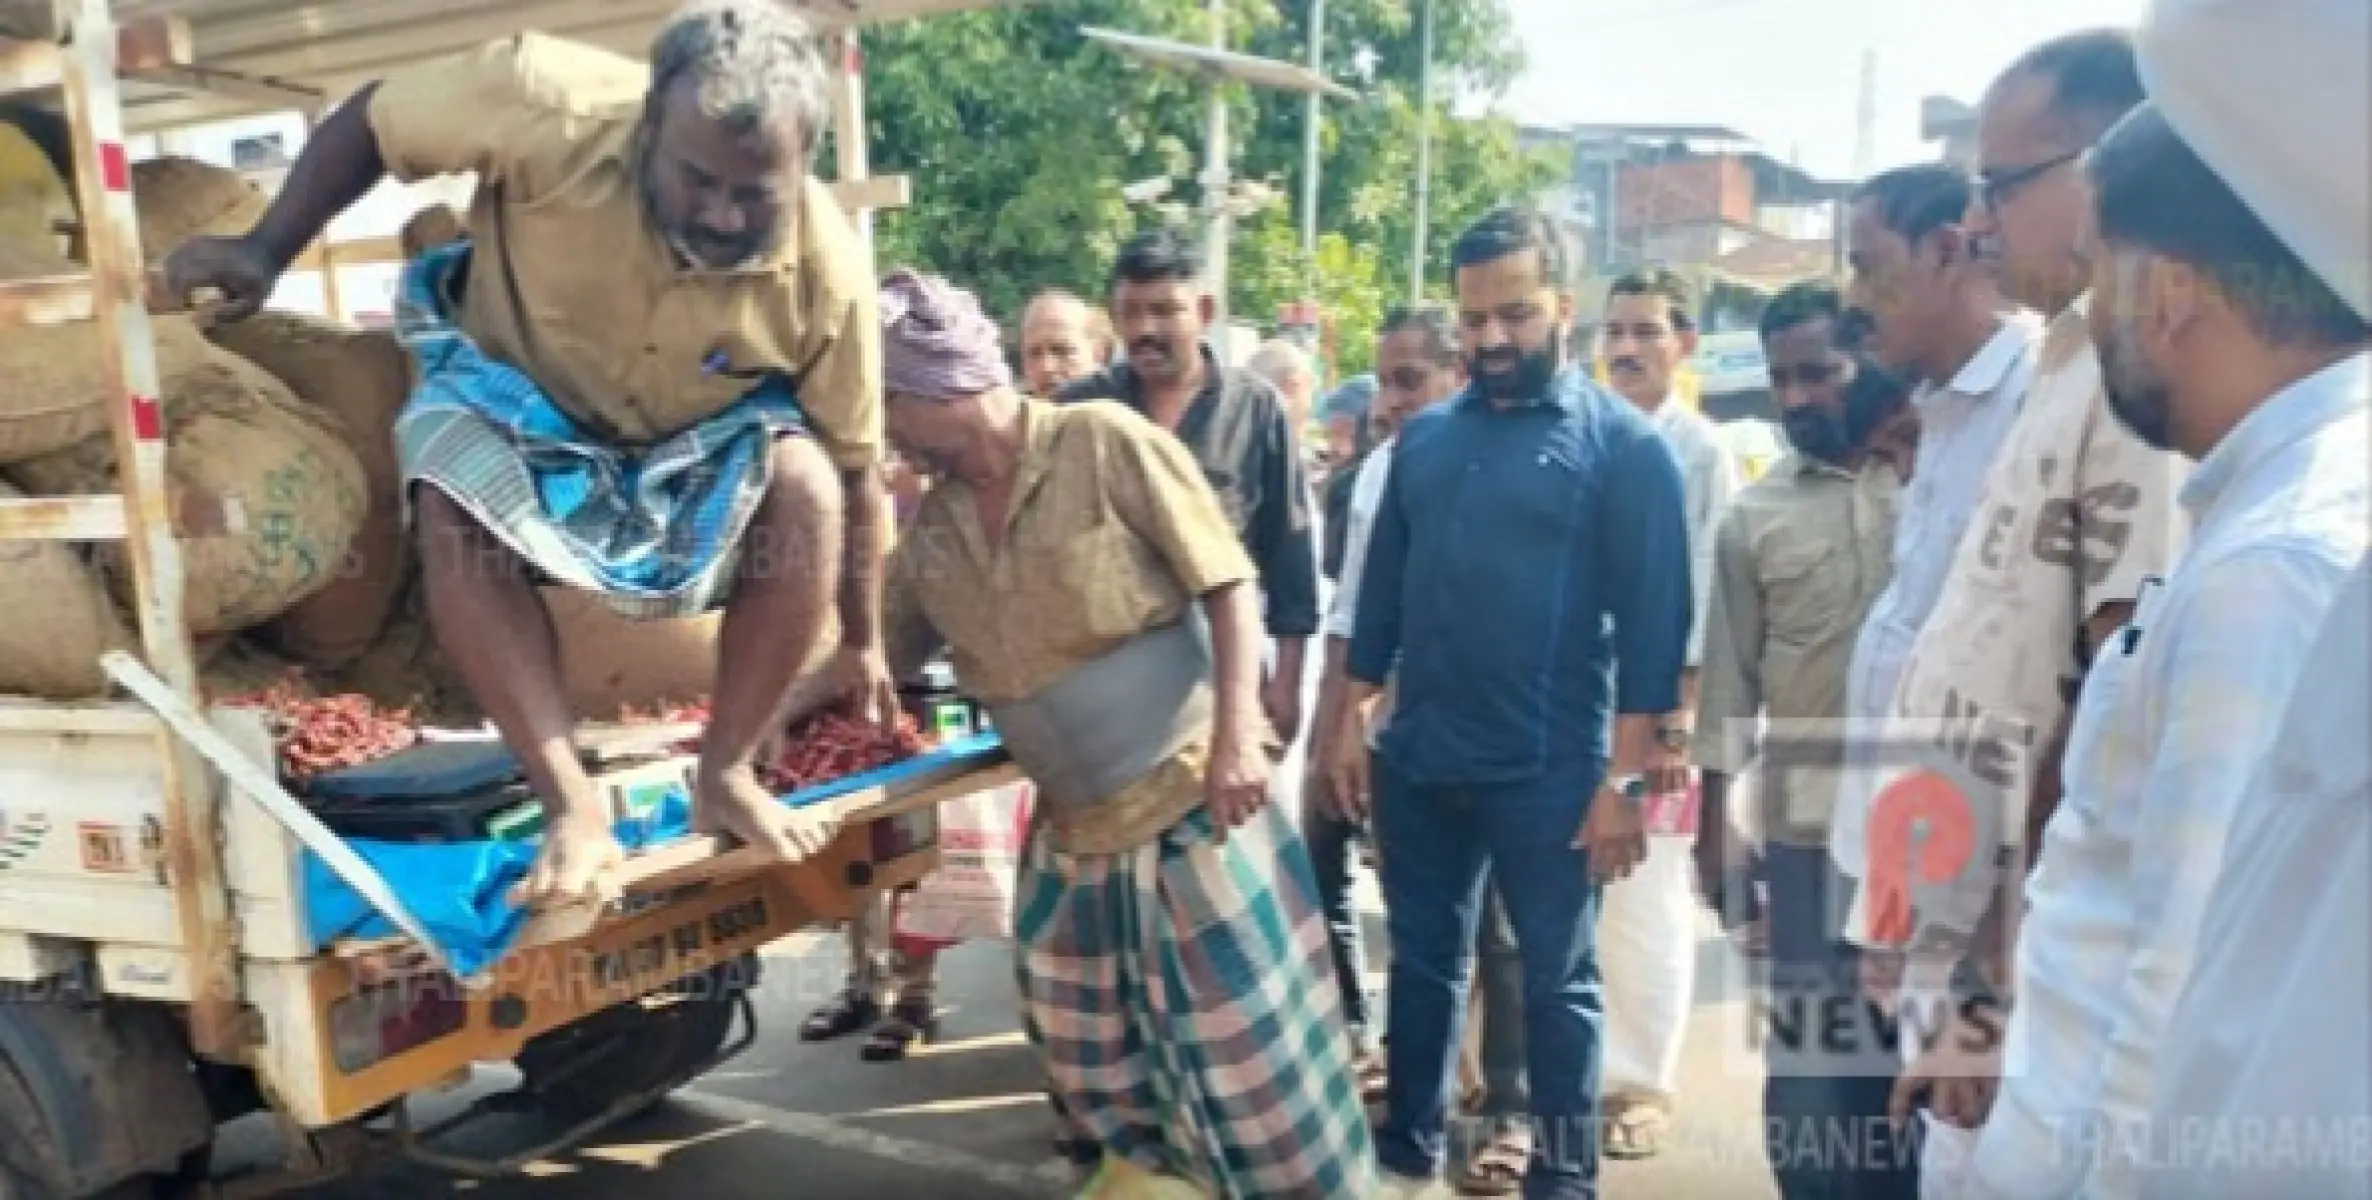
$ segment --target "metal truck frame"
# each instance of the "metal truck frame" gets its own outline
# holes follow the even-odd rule
[[[623,1014],[681,1003],[705,1023],[721,997],[747,1015],[747,973],[761,947],[803,926],[850,917],[867,894],[919,878],[933,863],[937,802],[1013,780],[1010,766],[962,772],[834,800],[845,829],[827,853],[794,867],[767,867],[706,838],[635,857],[625,909],[543,915],[487,979],[456,981],[423,937],[316,948],[307,930],[300,868],[309,849],[399,928],[419,929],[383,881],[278,785],[270,736],[256,713],[204,709],[184,606],[181,539],[240,525],[240,514],[205,498],[171,497],[145,266],[132,197],[126,134],[293,107],[313,118],[354,88],[405,64],[532,28],[639,53],[672,0],[328,0],[300,7],[224,0],[0,0],[0,93],[62,93],[87,274],[0,282],[0,327],[96,321],[107,358],[120,494],[0,500],[0,540],[124,541],[143,655],[110,654],[103,664],[130,699],[73,704],[0,698],[0,1200],[140,1195],[173,1179],[196,1195],[266,1195],[331,1176],[370,1156],[397,1151],[462,1171],[502,1172],[577,1142],[739,1049],[715,1026],[688,1036],[708,1053],[608,1089],[555,1136],[497,1159],[451,1153],[410,1123],[405,1098],[467,1078],[472,1064],[540,1056],[545,1075],[564,1075],[601,1040],[586,1033]],[[832,33],[840,50],[836,192],[870,237],[869,211],[906,202],[906,180],[868,175],[858,25],[1002,4],[1008,0],[787,0]],[[288,1160],[267,1178],[195,1184],[218,1121],[261,1108],[276,1115]],[[323,269],[334,309],[336,248],[319,245],[297,266]]]

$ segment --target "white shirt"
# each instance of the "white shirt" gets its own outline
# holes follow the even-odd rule
[[[2146,1136],[2157,1056],[2184,1035],[2170,1025],[2233,820],[2286,701],[2302,679],[2315,633],[2372,539],[2372,487],[2365,451],[2372,442],[2372,354],[2360,354],[2279,392],[2241,422],[2200,463],[2181,495],[2194,520],[2194,541],[2164,587],[2146,588],[2131,624],[2111,638],[2086,681],[2065,754],[2065,797],[2047,829],[2017,952],[2018,1001],[2009,1020],[2002,1085],[1974,1157],[1975,1178],[1983,1192],[2026,1200],[2071,1196],[2107,1200],[2135,1194],[2135,1167],[2154,1151]],[[2256,935],[2286,940],[2288,930],[2258,928]],[[2322,1067],[2361,1073],[2359,1060]]]
[[[2177,493],[2190,465],[2177,453],[2155,449],[2134,436],[2110,411],[2087,325],[2088,296],[2051,320],[2037,357],[2037,373],[1984,483],[1981,499],[1904,671],[1891,706],[1890,747],[1919,747],[1925,761],[1894,764],[1882,778],[1923,766],[1945,769],[1970,800],[1989,807],[1975,822],[1997,841],[1971,850],[1957,878],[1916,896],[1918,923],[1950,946],[1973,932],[2005,879],[1992,850],[2021,846],[2027,801],[2041,753],[2064,717],[2082,668],[2076,655],[2079,633],[2101,608],[2135,600],[2142,580],[2170,570],[2185,533]]]
[[[1692,568],[1693,611],[1685,658],[1687,667],[1701,666],[1707,613],[1715,585],[1716,537],[1720,519],[1741,486],[1737,463],[1721,443],[1715,424],[1685,403],[1668,400],[1649,415],[1651,421],[1670,445],[1681,467]]]
[[[2183,1033],[2160,1044],[2151,1126],[2161,1139],[2145,1184],[2148,1195],[2173,1200],[2216,1200],[2246,1196],[2309,1196],[2329,1200],[2372,1200],[2372,1077],[2372,976],[2372,938],[2366,937],[2366,915],[2372,912],[2372,706],[2372,560],[2365,562],[2332,609],[2306,660],[2313,665],[2292,695],[2274,741],[2235,813],[2223,865],[2197,934],[2192,971],[2170,1025]]]
[[[1831,826],[1831,856],[1847,876],[1859,879],[1867,862],[1866,829],[1874,781],[1870,778],[1873,762],[1861,730],[1874,730],[1889,709],[1918,634],[1941,593],[1955,551],[1969,523],[1986,478],[2031,383],[2040,319],[2021,314],[2008,320],[1946,387],[1923,386],[1912,398],[1921,426],[1912,477],[1901,494],[1894,538],[1894,577],[1874,603],[1855,644],[1847,685],[1846,716],[1851,740]]]
[[[1363,461],[1355,478],[1346,521],[1343,561],[1324,629],[1327,636],[1348,640],[1354,636],[1358,596],[1363,576],[1367,546],[1391,471],[1392,451],[1396,438],[1388,438],[1373,448]],[[1388,680],[1385,693],[1379,700],[1370,725],[1370,744],[1379,735],[1391,708],[1392,698]]]
[[[1357,474],[1347,512],[1343,560],[1325,625],[1326,635],[1346,639],[1354,637],[1358,595],[1362,581],[1368,541],[1391,471],[1392,450],[1396,439],[1389,438],[1375,446],[1363,460]]]

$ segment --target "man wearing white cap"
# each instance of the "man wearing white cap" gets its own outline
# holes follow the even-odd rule
[[[2111,1198],[2138,1194],[2144,1165],[2191,1152],[2182,1132],[2150,1125],[2161,1058],[2190,1034],[2169,1019],[2189,977],[2234,818],[2254,796],[2251,771],[2271,745],[2282,703],[2306,674],[2316,631],[2365,553],[2371,521],[2372,329],[2301,257],[2301,239],[2275,233],[2252,198],[2203,160],[2187,124],[2225,119],[2183,98],[2184,125],[2147,103],[2102,140],[2091,156],[2098,236],[2091,321],[2114,414],[2145,442],[2179,451],[2197,464],[2181,495],[2194,526],[2190,547],[2162,586],[2144,587],[2131,622],[2111,638],[2088,678],[2068,743],[2065,797],[2049,824],[2029,895],[1997,1099],[1965,1062],[1924,1061],[1897,1088],[1898,1107],[1925,1093],[1936,1117],[1965,1127],[1983,1123],[1968,1187],[1986,1196]],[[2214,70],[2252,59],[2219,41]],[[2163,81],[2179,93],[2188,71]]]
[[[2142,1187],[2152,1197],[2312,1196],[2340,1200],[2372,1199],[2372,1069],[2372,950],[2364,919],[2372,910],[2372,691],[2372,560],[2365,561],[2324,621],[2272,745],[2234,819],[2223,866],[2197,935],[2189,983],[2169,1023],[2182,1034],[2160,1044],[2151,1125],[2170,1146],[2154,1156]],[[2192,0],[2156,5],[2142,34],[2144,63],[2163,110],[2189,143],[2359,315],[2372,316],[2372,32],[2372,10],[2359,0]],[[2278,85],[2257,77],[2250,64],[2282,73]]]

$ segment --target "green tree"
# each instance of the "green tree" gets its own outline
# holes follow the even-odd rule
[[[1209,32],[1201,0],[1051,0],[1047,3],[928,19],[873,31],[867,37],[872,167],[913,178],[912,207],[877,217],[881,261],[921,264],[976,288],[992,311],[1011,317],[1034,290],[1055,285],[1098,295],[1118,244],[1140,229],[1181,214],[1128,203],[1120,189],[1137,180],[1166,176],[1189,221],[1198,198],[1206,93],[1199,79],[1140,65],[1080,35],[1083,24],[1198,42]],[[1321,135],[1320,247],[1314,264],[1301,253],[1297,211],[1307,101],[1298,95],[1229,87],[1235,176],[1271,182],[1284,201],[1240,223],[1231,250],[1230,306],[1240,318],[1268,324],[1281,303],[1314,293],[1334,320],[1344,368],[1363,365],[1381,308],[1403,296],[1413,235],[1419,47],[1415,0],[1328,0],[1327,72],[1364,95],[1359,102],[1327,101]],[[1444,247],[1457,229],[1493,203],[1534,192],[1555,174],[1552,164],[1523,154],[1505,121],[1452,119],[1445,98],[1494,94],[1521,65],[1500,0],[1437,0],[1435,113],[1429,279],[1443,285]],[[1232,0],[1230,45],[1237,50],[1298,61],[1306,56],[1307,0]]]

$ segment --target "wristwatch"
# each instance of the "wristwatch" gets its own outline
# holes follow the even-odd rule
[[[1691,744],[1692,731],[1688,726],[1675,724],[1658,727],[1656,738],[1660,747],[1668,752],[1679,753],[1685,752]]]
[[[1602,786],[1605,790],[1613,792],[1629,806],[1635,808],[1642,806],[1650,791],[1645,776],[1637,774],[1608,777]]]

